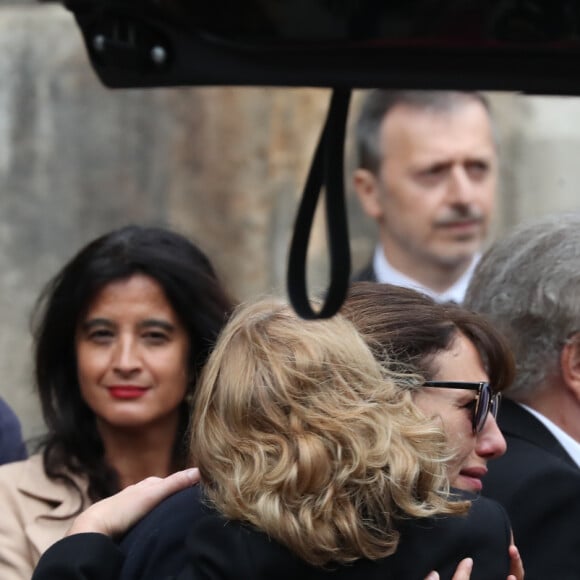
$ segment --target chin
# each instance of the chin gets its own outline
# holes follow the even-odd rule
[[[454,481],[453,487],[479,495],[482,491],[483,486],[481,479],[459,475]]]
[[[469,250],[463,247],[461,251],[447,252],[439,252],[434,255],[434,261],[440,264],[441,267],[452,270],[462,267],[467,267],[471,262],[474,257],[480,250],[482,246],[479,242],[476,244],[470,245]]]
[[[130,430],[135,429],[139,429],[151,422],[150,419],[142,416],[129,414],[116,414],[116,415],[105,417],[101,420],[111,428],[116,429],[126,429]]]

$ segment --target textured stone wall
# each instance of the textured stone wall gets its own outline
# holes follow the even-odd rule
[[[80,246],[102,232],[128,222],[168,224],[194,239],[208,252],[234,293],[243,298],[269,291],[284,293],[287,251],[298,199],[323,120],[329,95],[326,91],[307,89],[227,88],[170,89],[141,91],[110,91],[101,86],[90,68],[80,36],[71,16],[59,5],[0,1],[0,277],[0,394],[17,409],[29,438],[43,431],[30,376],[29,314],[41,287]],[[525,218],[553,209],[577,208],[580,165],[575,161],[580,145],[580,105],[577,99],[535,98],[498,94],[492,96],[502,154],[502,194],[496,233]],[[366,262],[373,244],[374,228],[362,215],[352,195],[348,203],[354,268]],[[326,286],[325,227],[319,218],[311,242],[309,278],[313,290]],[[353,99],[352,112],[357,110],[360,94]]]
[[[101,86],[89,65],[81,39],[71,16],[57,4],[0,7],[0,207],[0,365],[0,393],[21,415],[28,437],[43,431],[30,379],[29,313],[42,286],[79,247],[97,235],[128,222],[170,225],[198,242],[211,257],[234,294],[244,298],[266,291],[284,292],[287,249],[298,198],[323,118],[328,98],[326,91],[304,90],[210,88],[133,91],[111,91]],[[315,254],[320,236],[315,233],[312,244]]]

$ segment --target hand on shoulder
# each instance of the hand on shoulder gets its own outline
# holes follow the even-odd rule
[[[123,534],[163,500],[173,494],[199,482],[200,477],[198,468],[192,468],[174,473],[164,478],[150,477],[126,488],[114,495],[98,502],[89,507],[76,518],[68,532],[67,535],[90,532],[104,534],[111,537]]]

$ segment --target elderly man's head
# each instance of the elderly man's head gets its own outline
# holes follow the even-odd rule
[[[549,216],[531,224],[521,226],[509,235],[496,242],[484,256],[476,269],[467,293],[465,306],[485,314],[508,337],[516,358],[517,374],[515,381],[503,394],[520,402],[529,402],[557,384],[564,385],[577,392],[580,401],[580,213]]]

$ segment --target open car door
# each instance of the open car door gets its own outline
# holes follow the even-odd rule
[[[343,180],[343,148],[350,93],[352,89],[378,87],[393,88],[520,91],[537,94],[580,94],[580,0],[408,0],[404,2],[369,0],[131,0],[63,0],[66,7],[73,12],[81,30],[93,68],[106,87],[117,88],[222,85],[304,86],[333,88],[333,97],[304,189],[290,250],[287,281],[290,301],[303,318],[331,317],[340,307],[347,292],[350,273],[350,255]],[[330,284],[321,308],[315,310],[308,299],[306,280],[306,253],[315,210],[321,193],[325,194],[330,258]]]

